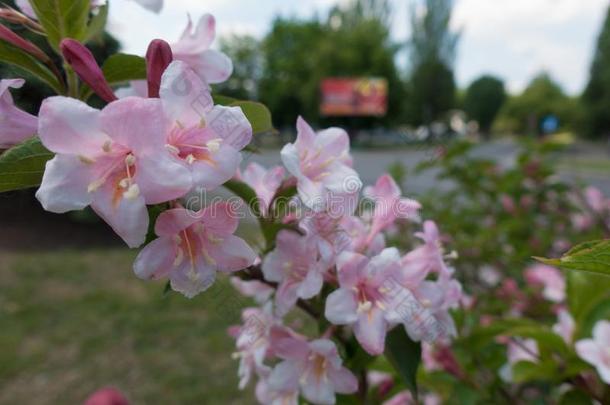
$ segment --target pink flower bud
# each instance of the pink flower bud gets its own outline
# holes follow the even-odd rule
[[[3,25],[0,24],[0,39],[5,41],[23,50],[34,57],[43,62],[49,61],[49,57],[39,48],[31,42],[24,39]]]
[[[170,45],[166,42],[160,39],[155,39],[149,45],[146,56],[147,66],[148,96],[152,98],[159,98],[159,94],[162,75],[173,60],[173,55]]]
[[[86,400],[84,405],[129,405],[129,401],[125,398],[121,392],[114,388],[104,388],[99,390],[94,393]]]
[[[104,100],[110,102],[117,100],[117,98],[107,82],[101,69],[95,60],[93,54],[84,45],[77,41],[69,38],[63,40],[60,45],[62,53],[66,61],[83,81],[90,86],[92,90]]]

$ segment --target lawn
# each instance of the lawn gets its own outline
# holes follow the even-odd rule
[[[236,295],[226,281],[215,285],[211,290],[190,301],[175,293],[163,296],[164,284],[140,282],[132,273],[131,266],[135,253],[123,250],[59,251],[44,253],[1,253],[0,261],[0,404],[80,404],[93,390],[110,385],[120,388],[134,404],[253,404],[251,392],[237,391],[236,361],[230,359],[235,343],[227,334],[228,327],[239,322],[240,312],[239,307],[248,304]]]

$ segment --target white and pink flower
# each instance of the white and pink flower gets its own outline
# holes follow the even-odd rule
[[[169,123],[166,127],[166,148],[192,175],[193,186],[211,190],[230,180],[236,173],[242,158],[240,152],[252,139],[252,128],[240,107],[227,107],[214,104],[207,85],[183,62],[175,61],[166,69],[161,82],[160,95],[163,111]]]
[[[269,213],[269,212],[273,198],[276,194],[284,179],[285,171],[283,167],[279,166],[274,167],[267,170],[262,166],[252,161],[243,172],[239,173],[238,177],[255,191],[259,200],[261,213],[266,217]]]
[[[304,339],[296,337],[289,337],[278,341],[275,351],[277,356],[284,360],[273,369],[268,379],[268,387],[274,391],[290,393],[300,390],[305,399],[315,404],[326,404],[331,405],[335,403],[335,393],[348,394],[354,393],[358,388],[358,382],[356,378],[347,368],[343,367],[341,359],[333,342],[327,339],[319,339],[309,342]]]
[[[298,299],[309,299],[315,296],[321,291],[324,280],[324,273],[325,269],[323,263],[319,260],[316,243],[313,239],[288,230],[283,230],[278,234],[276,248],[265,257],[262,264],[262,270],[266,280],[279,283],[275,297],[276,309],[280,315],[284,315],[297,303]]]
[[[130,247],[137,247],[144,243],[149,221],[146,204],[157,204],[182,197],[192,186],[192,180],[187,169],[173,158],[167,151],[165,130],[168,126],[160,99],[128,98],[111,103],[101,111],[92,108],[80,101],[64,97],[53,97],[44,101],[39,114],[39,135],[45,147],[55,153],[56,157],[47,163],[41,186],[36,195],[46,210],[57,213],[83,209],[90,205]]]
[[[596,323],[593,329],[593,338],[580,340],[575,343],[576,351],[580,358],[591,364],[595,367],[601,378],[606,384],[610,384],[610,321],[602,320]]]
[[[565,301],[566,291],[566,284],[565,279],[560,270],[550,266],[542,264],[536,264],[525,270],[525,278],[528,284],[535,287],[543,287],[542,294],[548,301],[559,303]]]
[[[298,194],[305,206],[317,212],[326,211],[336,217],[352,214],[356,208],[357,198],[362,187],[362,183],[358,175],[352,168],[352,161],[349,151],[349,136],[344,130],[337,128],[332,128],[316,133],[300,116],[297,123],[297,138],[295,143],[286,145],[281,152],[282,160],[288,171],[296,178]]]
[[[256,254],[243,239],[233,235],[237,228],[239,222],[228,203],[216,203],[198,212],[191,211],[183,208],[175,208],[164,212],[158,217],[155,227],[155,232],[159,238],[150,243],[140,252],[134,264],[134,272],[138,277],[148,280],[169,279],[173,290],[177,291],[190,298],[207,289],[214,283],[217,271],[229,273],[248,268],[256,259]]]

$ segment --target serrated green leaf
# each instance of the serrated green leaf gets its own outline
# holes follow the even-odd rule
[[[402,378],[406,385],[411,391],[414,397],[417,398],[418,389],[417,388],[417,372],[421,359],[421,344],[410,339],[403,327],[399,325],[387,334],[386,341],[385,356],[390,363]]]
[[[40,63],[33,57],[22,50],[14,46],[3,41],[0,41],[0,60],[32,74],[47,84],[58,93],[62,94],[64,90],[57,77],[44,65]]]
[[[38,20],[45,30],[49,44],[60,54],[59,45],[62,39],[67,38],[75,39],[80,41],[84,40],[87,32],[87,24],[90,8],[90,0],[29,0],[36,14]]]
[[[535,258],[543,263],[559,267],[566,270],[588,272],[610,276],[610,240],[601,240],[597,241],[588,242],[578,245],[571,250],[559,259],[553,259]]]
[[[38,138],[33,138],[25,142],[12,148],[0,155],[0,192],[10,191],[34,187],[40,184],[44,171],[46,162],[51,159],[54,155],[43,146]]]
[[[109,6],[110,5],[106,4],[98,8],[97,14],[93,16],[87,28],[87,32],[85,36],[84,42],[88,42],[101,34],[104,30],[107,23],[108,16],[109,12]]]

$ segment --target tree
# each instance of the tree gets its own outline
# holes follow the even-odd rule
[[[389,29],[389,2],[385,0],[355,0],[344,6],[334,8],[324,20],[316,16],[310,20],[276,19],[270,32],[262,43],[264,69],[260,82],[260,99],[274,111],[275,124],[279,126],[294,126],[298,114],[302,114],[315,124],[367,127],[382,123],[387,124],[402,119],[402,105],[404,98],[404,89],[395,64],[395,59],[399,47],[391,41]],[[327,118],[321,119],[319,115],[320,93],[320,84],[323,79],[331,76],[353,77],[358,76],[374,76],[387,78],[389,85],[389,112],[385,118],[355,118],[345,119]]]
[[[218,93],[240,99],[247,99],[256,100],[258,97],[258,83],[262,74],[262,56],[260,51],[261,43],[255,38],[248,35],[233,35],[220,38],[220,45],[221,51],[228,55],[233,62],[234,69],[231,77],[225,82],[216,86],[215,89]]]
[[[510,132],[535,134],[541,131],[541,120],[548,115],[553,115],[557,117],[562,128],[573,128],[577,125],[579,114],[579,107],[576,100],[567,96],[559,85],[547,73],[543,72],[536,76],[530,83],[520,96],[510,98],[501,111],[501,116],[498,120],[499,129]]]
[[[429,123],[438,118],[445,112],[454,106],[455,84],[453,69],[456,53],[456,49],[460,35],[450,29],[453,0],[425,0],[425,4],[422,9],[415,6],[411,7],[411,37],[409,51],[411,70],[411,94],[408,110],[412,123],[417,125]]]
[[[609,8],[600,34],[597,41],[597,46],[590,69],[590,78],[582,97],[583,105],[586,111],[585,114],[586,131],[590,136],[597,137],[610,134],[610,25],[610,8]]]
[[[483,133],[488,134],[491,128],[491,126],[502,106],[506,100],[506,93],[503,81],[493,76],[486,75],[477,79],[468,87],[464,102],[464,108],[469,117],[477,121]]]

